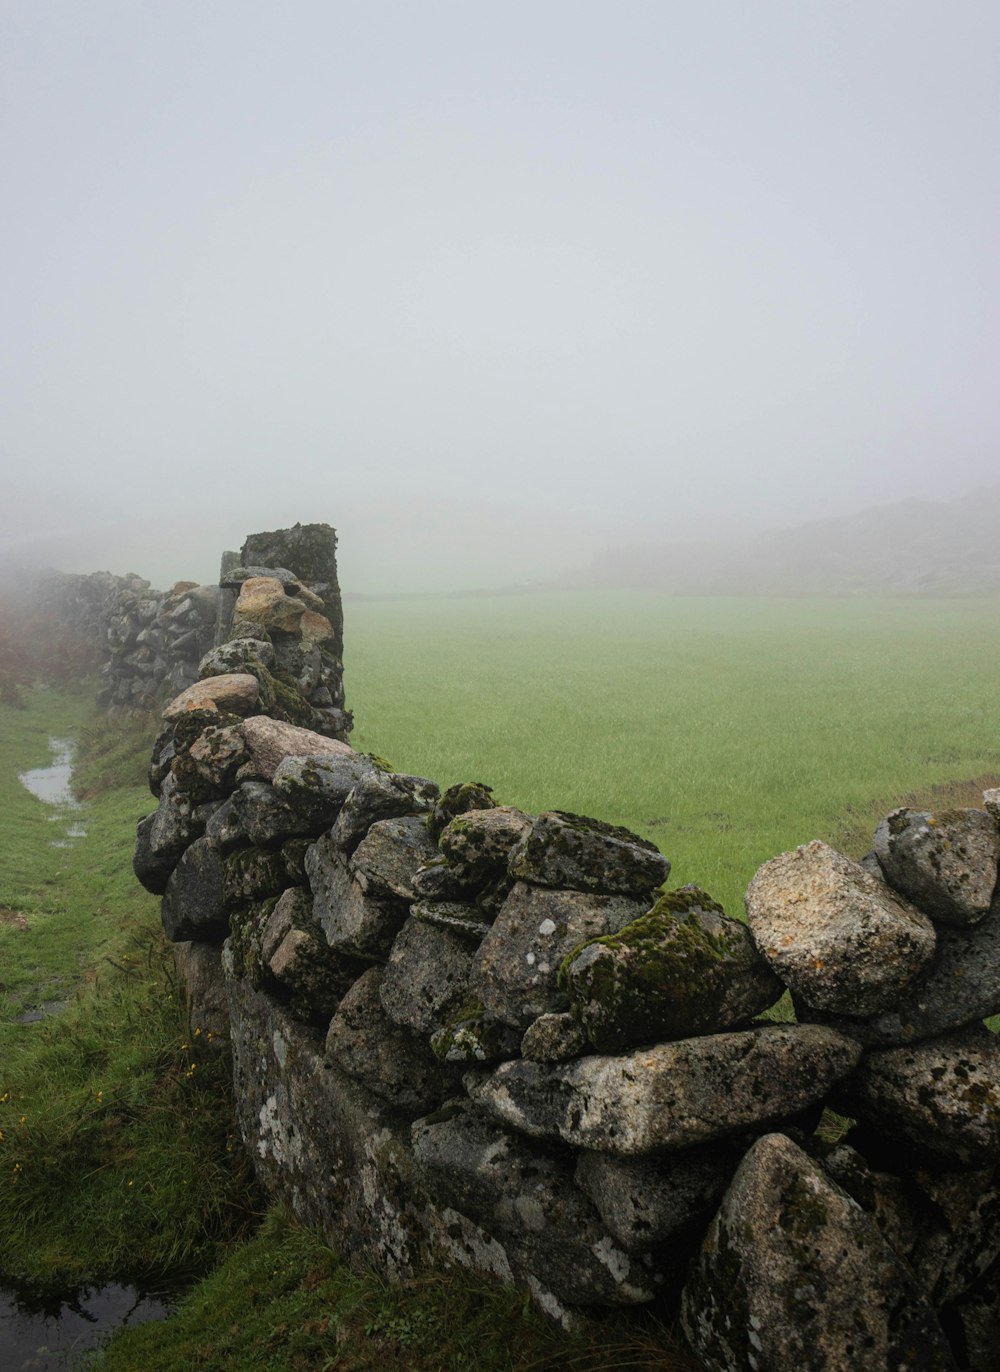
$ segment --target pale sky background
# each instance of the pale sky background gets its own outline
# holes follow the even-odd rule
[[[1000,78],[1000,9],[995,0],[662,0],[445,1],[0,0],[1,265],[0,491],[7,552],[76,570],[137,570],[161,586],[180,576],[213,580],[221,551],[255,529],[323,519],[339,527],[344,590],[504,584],[574,566],[599,544],[696,534],[708,519],[723,529],[795,522],[913,496],[945,499],[1000,479]]]

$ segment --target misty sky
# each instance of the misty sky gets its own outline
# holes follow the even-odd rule
[[[335,0],[0,0],[0,153],[3,184],[0,453],[4,535],[13,552],[73,569],[138,570],[162,585],[180,575],[212,580],[219,552],[253,529],[324,519],[339,526],[344,590],[502,584],[574,565],[598,543],[696,534],[709,518],[723,527],[791,522],[913,496],[946,498],[999,479],[1000,7],[992,0],[688,0],[339,2]]]

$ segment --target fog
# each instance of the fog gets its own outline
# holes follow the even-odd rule
[[[345,591],[508,585],[561,575],[607,547],[794,523],[908,498],[949,499],[998,480],[999,82],[1000,10],[992,3],[885,0],[857,3],[536,0],[526,3],[171,0],[169,4],[3,0],[0,57],[3,272],[2,534],[7,557],[77,569],[137,570],[162,586],[180,575],[213,580],[219,552],[253,529],[324,519],[339,527]]]

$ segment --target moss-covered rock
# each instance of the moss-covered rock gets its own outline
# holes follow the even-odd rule
[[[509,871],[512,878],[554,888],[648,896],[667,879],[671,865],[653,844],[624,828],[567,812],[552,811],[539,814],[529,831],[510,852]]]
[[[474,999],[467,999],[452,1012],[447,1022],[431,1036],[430,1043],[432,1051],[438,1059],[451,1064],[484,1065],[512,1059],[517,1056],[519,1049],[519,1036],[516,1031],[487,1015],[482,1004]]]
[[[470,810],[450,821],[439,835],[438,844],[448,863],[463,883],[470,886],[480,885],[503,874],[506,870],[511,849],[531,830],[532,818],[515,808],[505,806]]]
[[[433,841],[437,843],[445,827],[457,816],[473,810],[482,810],[494,808],[495,803],[492,798],[492,789],[481,782],[457,783],[446,790],[434,804],[427,816],[427,829]]]
[[[581,945],[564,960],[558,978],[590,1043],[600,1052],[617,1052],[639,1044],[719,1032],[749,1020],[780,997],[784,987],[757,952],[746,926],[728,915],[701,890],[691,887],[663,895],[651,911],[618,932]]]
[[[224,887],[226,904],[233,906],[275,895],[285,888],[287,881],[284,863],[280,852],[265,851],[255,847],[246,847],[231,852],[224,859]]]

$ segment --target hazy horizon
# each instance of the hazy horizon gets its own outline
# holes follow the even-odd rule
[[[0,161],[9,202],[0,232],[6,269],[0,433],[3,560],[141,573],[161,586],[178,576],[214,580],[219,553],[254,530],[321,520],[337,526],[345,592],[505,585],[556,576],[623,542],[761,531],[907,499],[951,500],[998,480],[998,169],[994,146],[1000,103],[995,74],[1000,12],[987,4],[889,3],[847,8],[796,4],[511,3],[495,10],[457,4],[177,3],[165,7],[11,0],[2,9]]]

